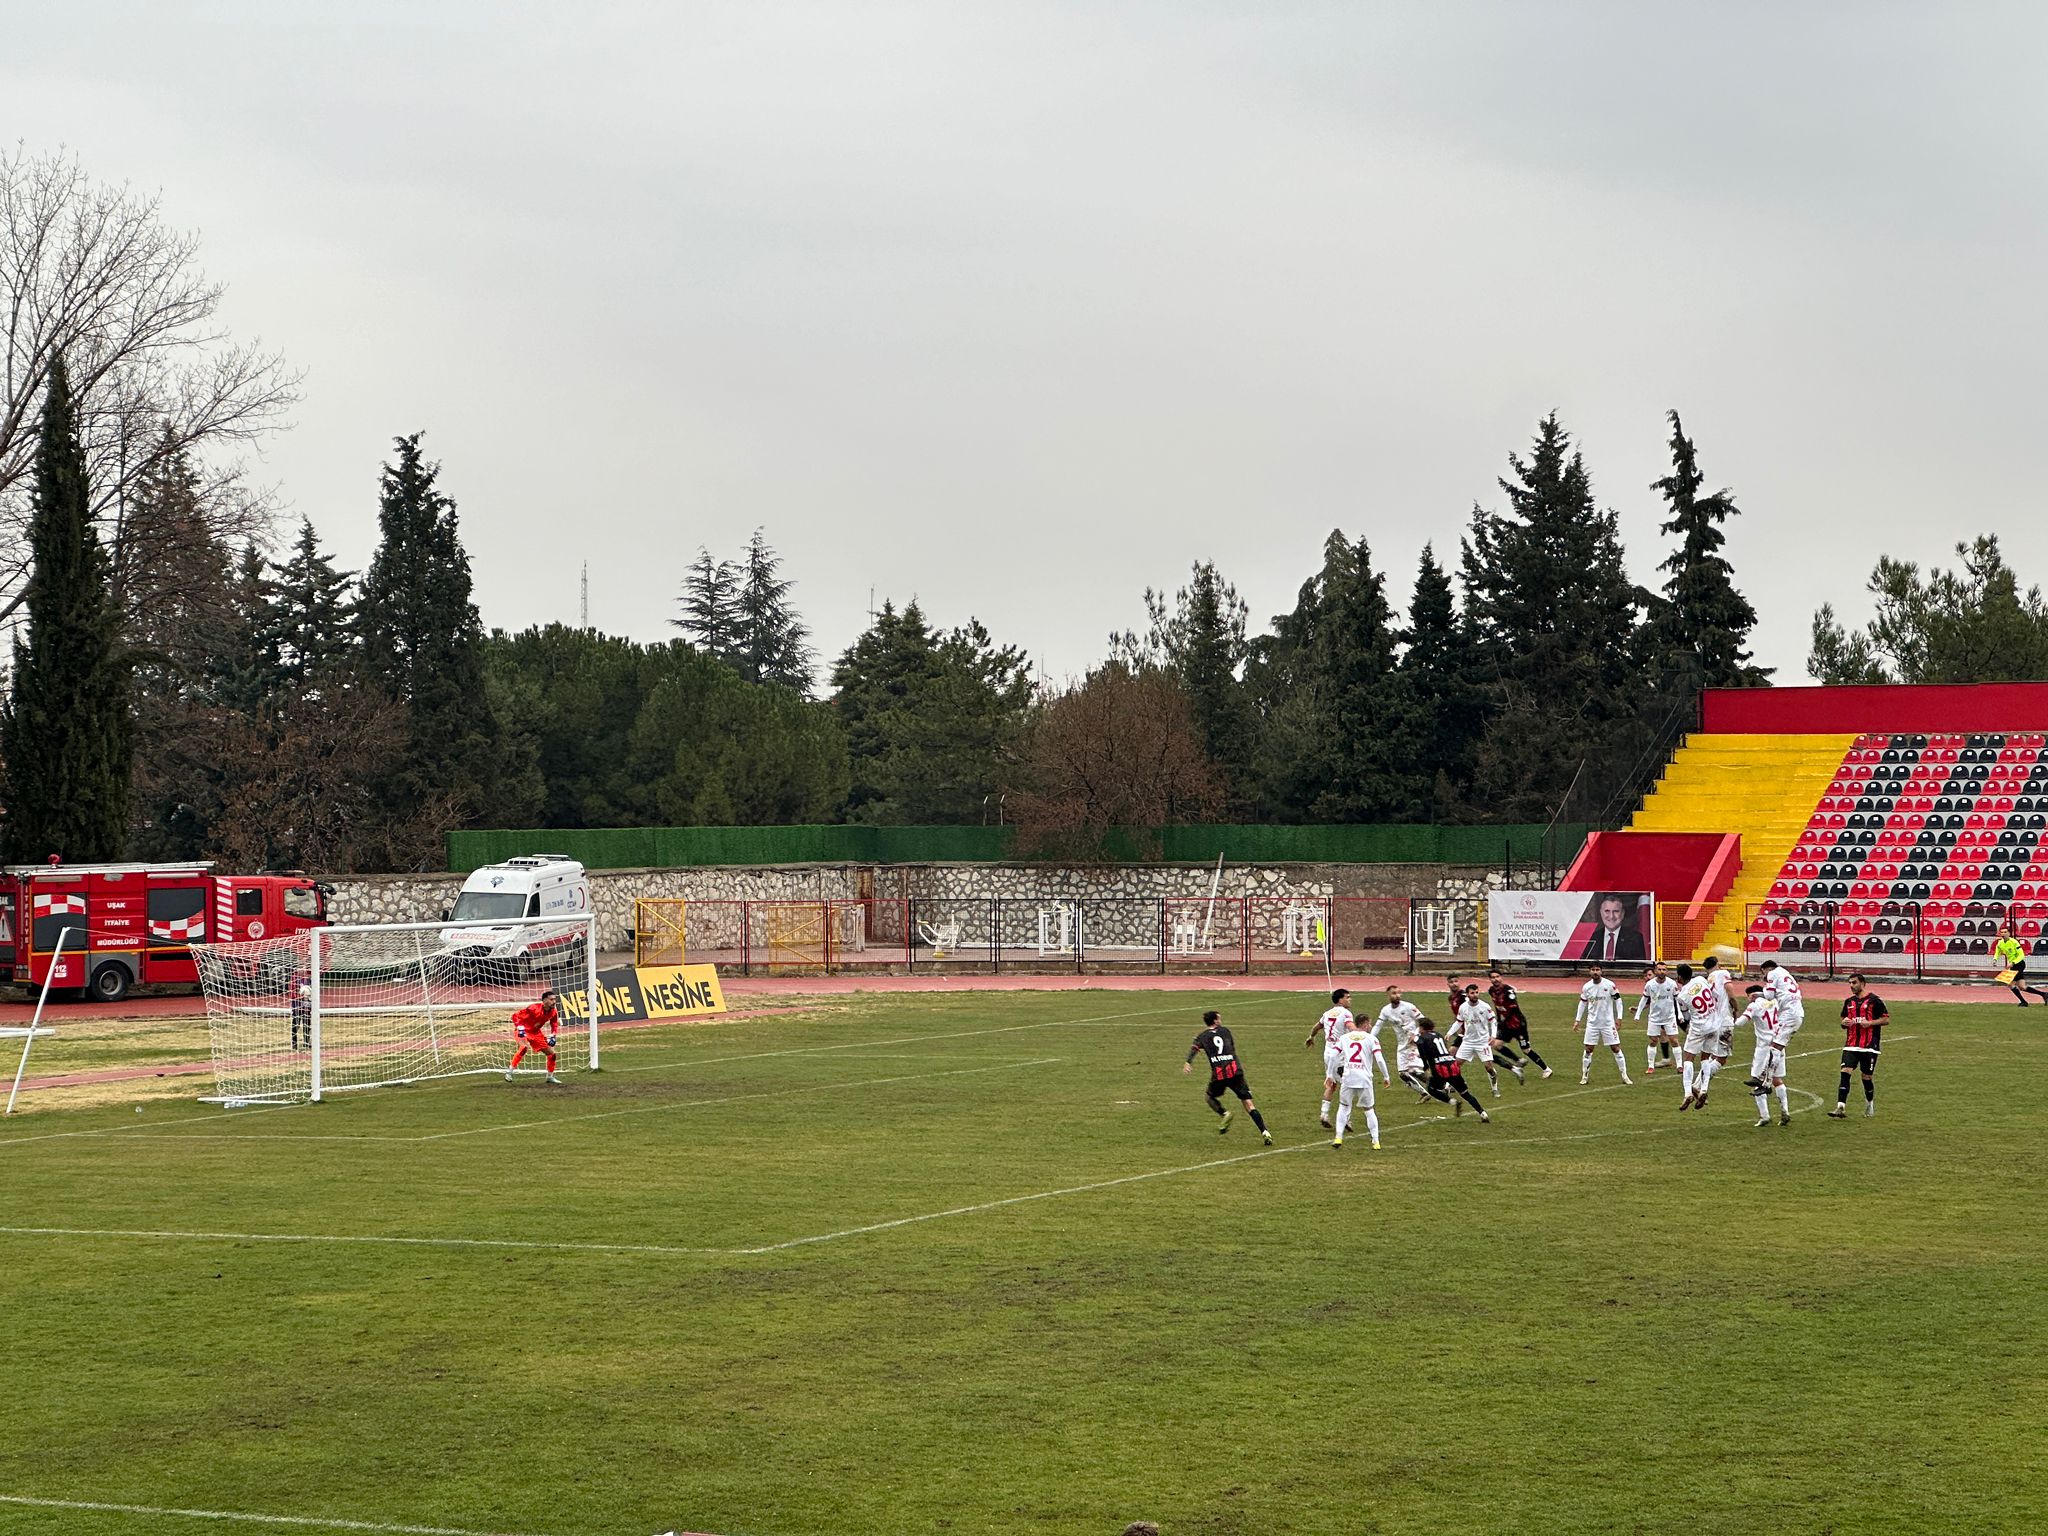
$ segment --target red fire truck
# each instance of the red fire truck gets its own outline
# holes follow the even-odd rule
[[[22,986],[83,989],[94,1000],[117,1001],[137,984],[197,984],[190,944],[278,937],[325,924],[328,887],[299,875],[230,876],[214,874],[210,863],[166,864],[121,863],[69,865],[54,863],[0,868],[0,976]],[[52,957],[65,930],[72,930],[53,972]]]

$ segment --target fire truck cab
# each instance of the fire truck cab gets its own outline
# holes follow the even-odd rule
[[[215,875],[210,862],[184,864],[129,863],[10,866],[0,870],[0,976],[31,988],[81,989],[94,1000],[119,1001],[135,985],[198,984],[191,944],[280,937],[325,924],[328,887],[299,875]]]

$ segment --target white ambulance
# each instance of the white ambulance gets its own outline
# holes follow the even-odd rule
[[[487,972],[504,979],[521,978],[545,971],[580,972],[584,965],[585,926],[511,922],[519,918],[579,917],[592,912],[591,887],[583,864],[560,854],[533,854],[477,869],[466,879],[454,904],[443,912],[442,946],[481,974]]]

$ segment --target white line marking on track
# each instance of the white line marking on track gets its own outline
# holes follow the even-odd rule
[[[0,1505],[84,1512],[127,1514],[157,1518],[179,1518],[256,1524],[311,1529],[377,1533],[381,1536],[520,1536],[514,1533],[414,1524],[381,1523],[354,1519],[269,1514],[153,1506],[97,1501],[67,1500],[0,1494]]]

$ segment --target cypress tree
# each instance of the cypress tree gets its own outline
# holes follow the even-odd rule
[[[10,692],[0,718],[0,752],[6,775],[5,843],[10,860],[37,861],[56,853],[72,863],[117,858],[126,847],[133,752],[130,659],[120,640],[119,615],[110,590],[110,563],[92,519],[88,477],[66,365],[60,355],[52,364],[41,415],[28,539],[33,571],[27,593],[27,634],[16,639]]]
[[[1339,546],[1328,563],[1320,641],[1310,675],[1316,733],[1328,777],[1308,809],[1312,820],[1344,823],[1408,820],[1417,812],[1417,798],[1402,748],[1391,609],[1367,541],[1361,537],[1353,546]]]
[[[438,798],[451,797],[456,817],[467,820],[486,804],[487,788],[505,768],[493,762],[495,726],[485,689],[483,628],[473,600],[469,559],[460,539],[454,502],[437,489],[438,466],[422,458],[419,433],[395,439],[396,459],[382,470],[379,519],[381,542],[362,581],[359,600],[365,674],[408,708],[410,749],[395,782],[385,788],[392,812],[403,816]]]
[[[1721,552],[1726,542],[1721,526],[1738,512],[1732,493],[1725,489],[1703,496],[1694,442],[1686,437],[1677,411],[1668,411],[1672,473],[1652,483],[1665,500],[1670,514],[1660,531],[1677,538],[1677,546],[1659,567],[1668,574],[1654,623],[1652,647],[1666,668],[1697,674],[1697,686],[1755,686],[1767,683],[1770,670],[1753,666],[1745,643],[1758,618],[1753,607],[1735,587],[1730,564]]]

